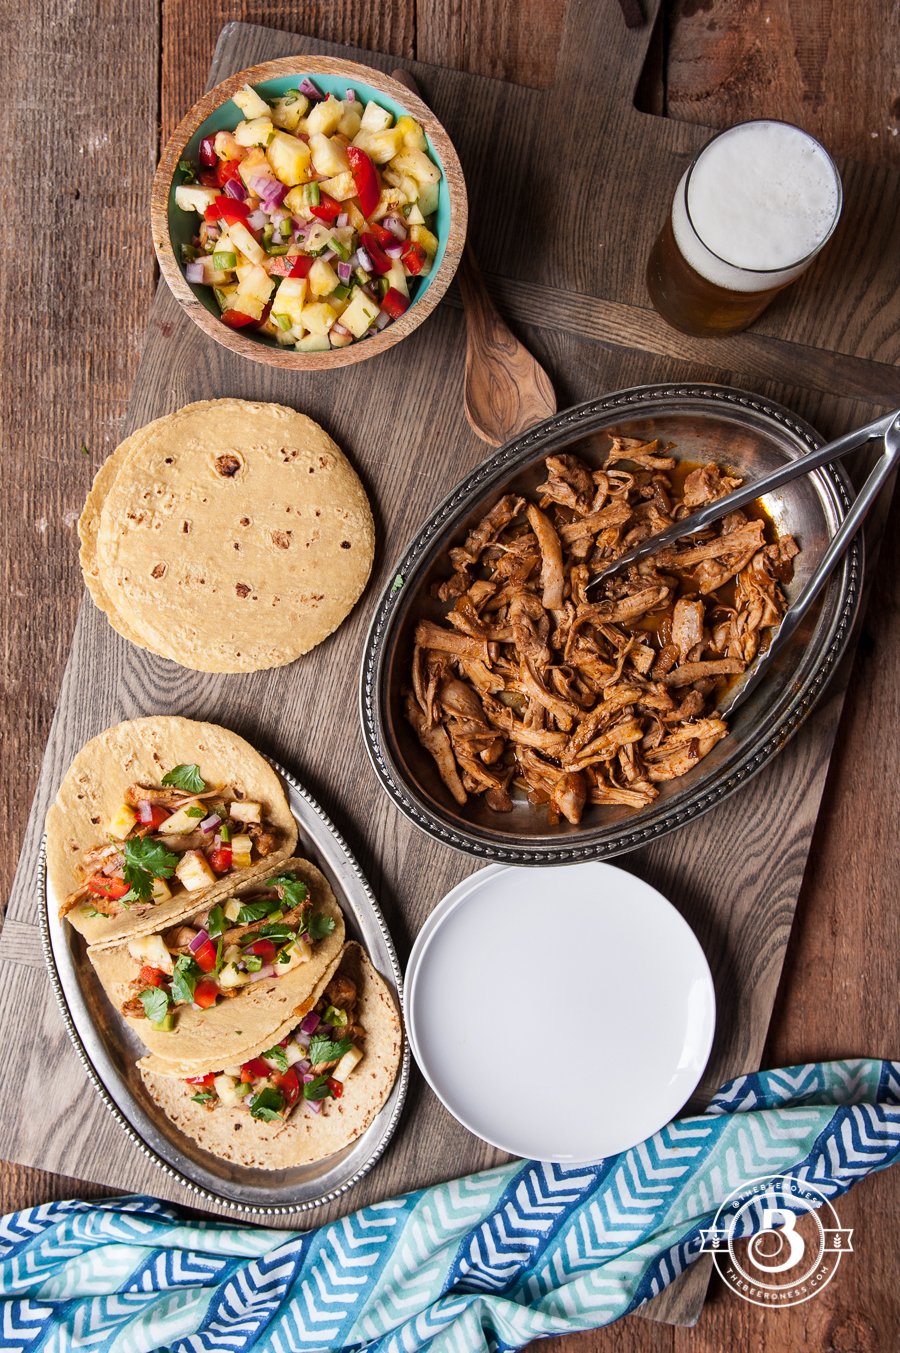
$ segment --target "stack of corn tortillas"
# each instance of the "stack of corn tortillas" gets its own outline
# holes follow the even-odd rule
[[[138,429],[118,447],[98,472],[79,523],[82,568],[89,591],[114,628],[128,640],[187,667],[210,672],[256,671],[289,663],[325,639],[345,619],[363,591],[372,566],[375,528],[365,491],[350,463],[324,430],[307,417],[283,406],[227,399],[194,403]]]

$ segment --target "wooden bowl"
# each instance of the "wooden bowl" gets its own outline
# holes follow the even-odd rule
[[[445,293],[460,263],[467,227],[467,196],[460,161],[444,128],[421,99],[392,78],[375,69],[352,62],[318,56],[302,55],[265,62],[237,73],[208,91],[193,107],[171,135],[155,175],[151,199],[151,220],[154,244],[163,277],[190,318],[219,344],[249,359],[287,370],[331,369],[365,360],[394,346],[425,321]],[[341,95],[350,84],[364,101],[374,98],[396,116],[407,112],[423,126],[430,154],[442,171],[436,231],[440,244],[430,273],[422,279],[407,311],[383,330],[342,348],[306,353],[282,347],[266,334],[231,329],[221,321],[210,287],[188,284],[181,261],[181,244],[189,243],[194,233],[194,215],[180,211],[174,202],[178,163],[185,158],[197,162],[200,139],[219,130],[232,129],[241,118],[229,99],[246,83],[268,98],[280,96],[308,75],[326,92]]]

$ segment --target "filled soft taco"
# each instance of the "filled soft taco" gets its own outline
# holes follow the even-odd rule
[[[345,1147],[367,1128],[390,1094],[400,1061],[402,1042],[399,1014],[389,988],[358,945],[351,942],[321,978],[307,1000],[285,1021],[231,1057],[209,1054],[205,1066],[186,1078],[159,1057],[147,1056],[137,1064],[150,1095],[181,1131],[213,1154],[244,1166],[276,1170],[318,1161]]]
[[[210,1049],[229,1060],[287,1020],[332,967],[344,944],[344,918],[324,875],[308,861],[298,858],[281,862],[275,874],[256,869],[227,895],[206,896],[201,906],[169,920],[165,928],[138,935],[117,946],[92,947],[87,951],[108,995],[149,1050],[181,1070],[208,1063]]]
[[[73,760],[47,816],[47,872],[51,905],[92,943],[114,944],[185,913],[186,905],[223,895],[249,870],[276,867],[292,853],[298,833],[279,776],[244,739],[224,728],[173,716],[156,716],[119,723],[88,742]]]

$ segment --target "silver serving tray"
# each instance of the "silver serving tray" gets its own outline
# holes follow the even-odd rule
[[[531,492],[540,481],[543,458],[568,448],[596,463],[607,449],[611,428],[625,435],[674,441],[676,457],[689,460],[714,459],[752,479],[824,443],[821,435],[781,406],[754,394],[716,385],[655,385],[625,390],[575,406],[538,424],[482,462],[439,505],[396,565],[397,580],[380,597],[366,642],[361,673],[360,712],[366,746],[381,785],[399,809],[424,831],[452,848],[490,860],[537,865],[610,858],[644,844],[704,813],[745,783],[783,748],[821,695],[849,641],[858,610],[864,551],[859,536],[832,576],[817,606],[808,614],[763,681],[731,719],[731,733],[688,775],[663,785],[657,800],[639,812],[622,807],[590,808],[578,826],[565,823],[549,829],[545,811],[519,798],[510,814],[491,813],[479,796],[458,808],[404,716],[401,692],[408,685],[414,625],[421,616],[441,620],[445,609],[429,595],[432,583],[447,576],[446,549],[460,541],[496,499],[510,490]],[[801,546],[794,581],[786,588],[789,603],[815,569],[845,515],[854,494],[842,467],[831,464],[788,484],[764,500],[780,533],[793,532]]]
[[[95,1090],[127,1136],[151,1162],[197,1197],[225,1208],[266,1217],[304,1212],[331,1201],[347,1191],[372,1168],[386,1148],[397,1126],[407,1092],[410,1056],[404,1031],[401,1065],[390,1096],[364,1134],[341,1151],[320,1162],[277,1172],[236,1166],[209,1153],[179,1131],[148,1095],[135,1063],[147,1050],[107,999],[88,960],[83,936],[59,919],[56,906],[48,904],[44,842],[38,866],[42,944],[54,991],[70,1038]],[[325,874],[345,915],[348,939],[357,938],[394,993],[399,1011],[402,1007],[402,975],[392,939],[373,893],[343,838],[314,798],[276,762],[267,757],[282,779],[299,832],[296,854],[307,856]]]

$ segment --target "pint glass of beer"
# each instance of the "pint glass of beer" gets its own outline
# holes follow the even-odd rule
[[[803,130],[778,120],[744,122],[717,135],[701,150],[680,181],[669,216],[651,251],[647,272],[647,286],[655,309],[674,327],[694,335],[727,334],[744,328],[760,315],[776,294],[802,273],[832,235],[840,214],[843,194],[837,168],[824,148]]]

